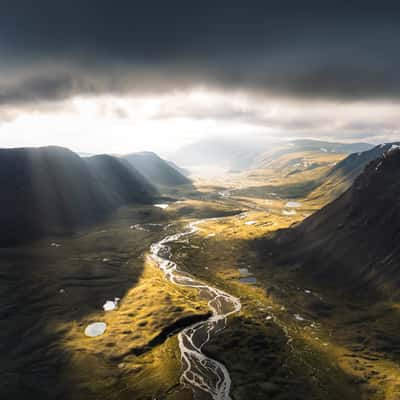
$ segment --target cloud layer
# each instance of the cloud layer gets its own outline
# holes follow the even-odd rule
[[[56,0],[2,0],[0,15],[0,146],[58,144],[86,151],[107,151],[120,152],[131,146],[132,150],[173,148],[205,136],[228,135],[232,136],[307,137],[340,140],[363,140],[375,143],[399,139],[400,91],[400,54],[398,47],[400,36],[400,6],[396,3],[369,1],[356,2],[254,1],[163,1],[138,2],[130,0]]]
[[[254,140],[278,140],[288,138],[310,138],[337,141],[363,141],[378,143],[399,140],[400,132],[398,122],[399,104],[379,101],[345,103],[332,101],[260,98],[238,92],[211,91],[203,89],[177,91],[160,95],[119,96],[99,95],[79,97],[47,104],[39,108],[15,109],[14,116],[0,124],[0,147],[33,146],[53,144],[69,147],[77,151],[92,152],[124,153],[132,151],[149,150],[163,153],[175,150],[181,146],[205,138],[216,137],[243,138],[250,143]]]
[[[4,0],[0,17],[0,105],[52,101],[83,94],[160,92],[203,85],[228,90],[237,89],[269,96],[274,95],[301,98],[336,99],[351,101],[363,99],[398,99],[400,95],[400,54],[398,50],[400,5],[367,1],[359,2],[329,2],[257,1],[250,4],[232,1],[204,2],[171,1],[142,3],[124,0],[115,3],[108,0],[10,1]]]

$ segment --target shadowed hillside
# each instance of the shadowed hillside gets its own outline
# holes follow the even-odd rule
[[[166,161],[173,169],[177,170],[180,174],[184,175],[184,176],[189,178],[189,177],[191,173],[188,169],[178,166],[177,164],[171,161],[167,160]]]
[[[48,234],[60,234],[74,231],[76,228],[97,222],[121,205],[133,202],[144,203],[150,202],[156,191],[138,172],[119,160],[109,156],[100,156],[84,159],[66,149],[58,147],[7,149],[0,150],[0,182],[2,190],[0,196],[0,224],[2,228],[0,234],[0,246],[6,246],[24,242]]]
[[[139,152],[124,156],[123,159],[130,163],[135,168],[149,180],[153,183],[165,186],[174,186],[186,184],[190,184],[191,182],[184,174],[154,153],[150,152]]]
[[[149,201],[151,196],[155,196],[157,192],[154,186],[137,170],[125,161],[109,155],[96,155],[85,160],[95,182],[101,189],[103,199],[107,199],[107,203],[112,207],[118,206],[129,203],[145,203]]]
[[[400,152],[398,148],[393,147],[379,158],[369,164],[347,192],[294,228],[277,232],[267,244],[267,251],[272,253],[278,262],[286,264],[300,265],[299,273],[338,290],[350,290],[370,296],[374,293],[398,297],[400,293],[400,249],[399,245],[400,235]]]
[[[336,198],[351,186],[357,177],[361,174],[368,163],[384,155],[389,150],[400,144],[398,143],[389,143],[376,146],[370,150],[351,154],[343,160],[337,163],[324,177],[322,183],[314,190],[308,196],[310,200],[321,199],[325,203]]]

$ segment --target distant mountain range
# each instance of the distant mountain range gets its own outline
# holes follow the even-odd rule
[[[146,152],[135,153],[120,157],[101,155],[83,158],[69,150],[58,147],[6,149],[0,150],[0,182],[2,190],[0,197],[0,223],[2,227],[0,234],[0,246],[15,244],[45,235],[71,232],[80,227],[100,221],[121,205],[132,203],[151,203],[163,187],[176,187],[191,183],[186,171],[175,164],[164,160],[154,153]],[[235,142],[229,147],[220,142],[212,153],[206,150],[217,142],[205,141],[201,147],[204,151],[203,156],[210,162],[220,154],[225,154],[222,161],[227,162],[233,157],[239,161],[235,165],[254,164],[256,151],[260,154],[257,162],[268,163],[269,167],[275,163],[280,171],[296,168],[291,155],[303,154],[303,158],[313,153],[313,159],[321,159],[325,164],[331,162],[329,155],[337,151],[346,152],[354,149],[358,150],[333,166],[322,170],[326,171],[309,188],[308,199],[326,203],[340,195],[349,188],[370,162],[380,157],[385,159],[400,143],[385,144],[371,148],[367,143],[347,144],[312,141],[298,141],[288,142],[266,152],[251,145],[246,146],[240,150],[240,142]],[[200,151],[194,146],[191,150]],[[306,169],[313,169],[309,164]],[[241,150],[243,158],[239,156]]]
[[[382,145],[365,155],[359,155],[364,161],[384,150],[383,154],[369,163],[347,191],[338,198],[305,220],[296,227],[275,233],[266,243],[266,251],[272,253],[277,263],[299,265],[298,273],[323,285],[327,285],[339,291],[345,290],[369,296],[382,295],[398,298],[400,293],[400,149],[398,145]],[[354,161],[357,155],[351,155],[338,169],[346,168],[350,171],[359,171],[359,163]]]
[[[169,157],[174,161],[186,167],[203,166],[209,166],[224,167],[229,170],[246,170],[268,168],[277,160],[281,157],[288,154],[305,152],[322,153],[341,153],[348,154],[372,149],[372,145],[365,143],[352,143],[348,144],[313,140],[300,140],[273,142],[262,140],[251,141],[243,139],[221,139],[209,139],[200,141],[183,147]]]
[[[324,156],[332,153],[347,154],[355,152],[362,152],[370,149],[374,146],[366,143],[351,143],[347,144],[343,143],[331,142],[312,140],[293,140],[295,141],[282,142],[276,145],[274,145],[259,154],[250,167],[251,169],[274,168],[280,168],[278,161],[285,157],[294,167],[297,163],[301,169],[302,157],[304,155],[311,155],[309,154]]]
[[[184,171],[174,164],[166,161],[161,158],[156,154],[152,152],[138,152],[123,156],[122,158],[143,174],[149,181],[155,184],[165,186],[176,186],[191,183],[190,179],[183,173]]]
[[[258,160],[256,164],[263,168],[248,171],[247,175],[251,178],[267,182],[267,187],[250,187],[234,193],[241,194],[249,193],[261,197],[265,196],[265,192],[272,191],[282,196],[299,197],[305,198],[318,206],[326,205],[346,191],[363,171],[369,162],[384,155],[392,147],[398,146],[400,142],[382,144],[374,147],[362,143],[358,144],[340,145],[331,142],[331,147],[325,142],[310,143],[306,142],[305,147],[296,143],[289,148],[270,150],[268,157],[264,156],[263,161]],[[370,149],[350,154],[333,152],[328,150],[340,149],[340,151],[347,151],[354,148],[361,149],[365,147]],[[321,143],[326,146],[320,150]]]
[[[83,158],[69,150],[58,147],[37,148],[0,149],[0,185],[2,189],[0,197],[0,246],[12,245],[43,236],[44,235],[71,232],[80,227],[100,221],[119,206],[130,203],[150,203],[157,192],[153,185],[139,172],[126,162],[117,158],[105,155]]]
[[[187,145],[170,155],[170,159],[180,165],[188,168],[196,166],[210,166],[223,167],[227,169],[246,169],[260,153],[260,149],[264,149],[266,144],[263,142],[244,140],[230,139],[206,139]]]

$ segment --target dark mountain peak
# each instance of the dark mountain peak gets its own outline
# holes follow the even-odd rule
[[[367,151],[359,151],[352,153],[332,167],[323,177],[320,183],[309,195],[309,199],[315,200],[317,199],[325,204],[338,197],[348,189],[362,172],[369,163],[381,157],[386,153],[395,150],[400,143],[397,142],[378,145]]]
[[[389,212],[390,207],[400,202],[400,149],[396,144],[392,144],[378,147],[382,150],[381,156],[369,162],[362,173],[357,177],[353,184],[343,195],[314,214],[303,222],[298,228],[308,230],[312,225],[316,228],[322,223],[322,219],[326,220],[330,216],[339,219],[343,222],[348,221],[354,226],[358,226],[352,218],[357,215],[365,214],[365,216],[370,218],[373,216],[380,217]]]
[[[108,168],[114,168],[124,172],[127,172],[128,169],[135,170],[121,159],[107,154],[100,154],[96,155],[83,159],[87,164],[92,167],[92,169],[96,168],[100,169],[101,168],[106,169],[102,172],[111,172],[112,170],[107,171]],[[136,170],[135,172],[139,174]]]
[[[39,148],[0,149],[0,184],[2,189],[0,193],[0,246],[16,244],[50,234],[59,234],[73,231],[80,227],[97,222],[104,218],[119,206],[133,202],[141,203],[150,202],[156,191],[145,178],[127,164],[114,157],[105,155],[83,159],[73,152],[62,147],[50,146]]]
[[[355,189],[360,190],[375,187],[383,188],[387,193],[393,185],[399,186],[400,181],[396,182],[400,171],[400,145],[395,143],[390,144],[385,144],[380,146],[374,151],[379,153],[381,155],[373,160],[366,166],[364,171],[355,182]],[[385,188],[385,184],[390,186]]]
[[[34,156],[38,156],[42,157],[46,156],[51,157],[56,157],[60,159],[63,157],[69,157],[72,159],[81,159],[78,155],[72,151],[66,148],[59,146],[45,146],[43,147],[31,147],[9,148],[1,148],[0,151],[1,156]]]
[[[333,167],[328,175],[332,175],[339,171],[343,174],[347,174],[353,171],[361,172],[359,170],[364,168],[369,162],[376,159],[380,157],[387,152],[392,150],[396,148],[400,143],[400,142],[395,142],[391,143],[387,143],[376,146],[369,150],[356,152],[351,154]]]
[[[126,161],[148,179],[156,184],[164,186],[174,186],[186,184],[190,184],[192,182],[176,168],[174,168],[171,164],[159,157],[156,153],[146,151],[126,155],[122,158]]]
[[[157,191],[153,185],[136,169],[125,160],[109,155],[98,155],[85,159],[91,173],[95,181],[101,185],[104,198],[107,198],[109,203],[117,206],[131,202],[142,203],[150,202],[152,197],[157,195]]]

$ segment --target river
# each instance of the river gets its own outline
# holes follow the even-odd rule
[[[180,270],[175,262],[171,261],[171,250],[169,244],[179,240],[183,237],[193,235],[197,230],[197,226],[202,220],[189,224],[188,230],[164,238],[151,246],[151,258],[164,273],[166,278],[175,285],[195,288],[208,299],[208,305],[212,313],[211,317],[207,320],[196,323],[182,330],[178,335],[178,339],[182,362],[183,370],[180,383],[193,389],[194,396],[208,394],[212,400],[230,400],[231,377],[225,365],[205,355],[202,351],[205,344],[216,334],[225,328],[227,317],[240,311],[241,304],[239,299],[223,291],[211,286]]]

